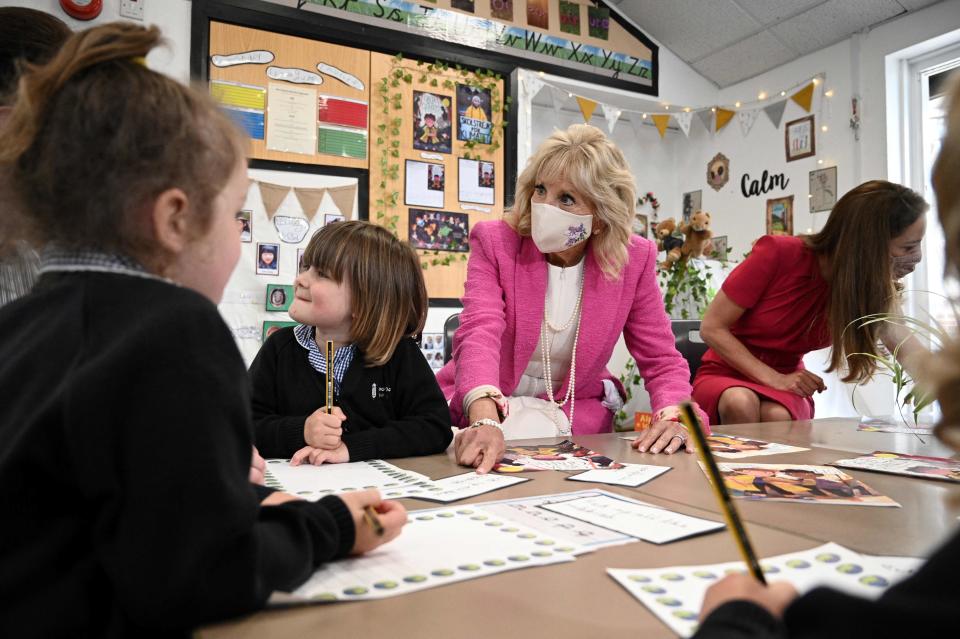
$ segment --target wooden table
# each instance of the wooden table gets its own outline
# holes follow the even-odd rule
[[[375,601],[328,604],[262,612],[243,619],[205,627],[197,635],[206,638],[341,636],[346,637],[484,637],[584,637],[607,636],[672,637],[670,630],[605,574],[605,568],[633,568],[725,562],[740,559],[730,535],[720,532],[659,546],[642,542],[597,550],[569,563],[514,571]],[[850,474],[903,505],[897,508],[736,501],[760,557],[804,550],[832,541],[864,553],[923,556],[955,526],[960,512],[960,485],[942,482],[847,470]],[[575,437],[575,441],[620,461],[671,466],[673,470],[636,489],[564,480],[567,473],[549,472],[530,473],[531,481],[459,502],[471,503],[596,488],[620,493],[682,513],[723,521],[695,455],[682,453],[671,456],[638,454],[618,434]],[[823,463],[880,450],[950,457],[949,452],[929,436],[922,442],[913,436],[857,432],[855,420],[830,419],[720,427],[719,432],[807,447],[812,450],[793,454],[748,458],[758,463]],[[448,454],[390,461],[436,479],[463,472]],[[403,500],[409,510],[433,508],[436,504],[415,500]]]

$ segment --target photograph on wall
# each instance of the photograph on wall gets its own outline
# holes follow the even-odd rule
[[[492,134],[491,91],[462,84],[456,84],[458,117],[457,130],[457,139],[463,141],[474,141],[484,144],[491,144]]]
[[[475,4],[474,0],[451,0],[451,8],[471,13],[475,13]]]
[[[702,209],[702,191],[698,190],[689,192],[683,194],[682,207],[682,218],[683,222],[689,222],[694,212]]]
[[[256,274],[262,275],[279,276],[279,253],[280,245],[272,243],[258,243],[257,248],[257,253]]]
[[[292,285],[288,285],[268,284],[266,288],[266,303],[265,310],[269,312],[277,312],[288,311],[293,299],[294,294]]]
[[[430,211],[410,208],[409,213],[409,242],[415,248],[419,249],[458,252],[469,252],[468,242],[469,228],[468,215],[464,213],[437,211]]]
[[[767,200],[766,209],[766,234],[771,235],[793,235],[793,195],[785,197],[770,199]]]
[[[297,322],[289,321],[263,321],[261,340],[263,342],[274,333],[278,330],[285,327],[292,327],[297,325]]]
[[[444,208],[445,184],[444,165],[413,160],[405,160],[405,182],[404,203],[408,206],[423,206],[435,208]]]
[[[720,191],[725,186],[729,180],[730,170],[730,159],[721,153],[717,153],[709,162],[707,168],[707,184],[716,191]]]
[[[345,217],[341,214],[330,213],[326,213],[324,216],[324,226],[337,222],[344,221]]]
[[[799,119],[788,122],[785,126],[785,139],[786,161],[788,162],[810,157],[815,155],[815,123],[814,116],[810,115]]]
[[[636,213],[633,224],[633,233],[647,239],[649,231],[649,218],[647,214]]]
[[[610,10],[605,7],[600,7],[588,6],[588,16],[589,36],[604,40],[608,40],[609,28],[609,22]]]
[[[580,35],[581,31],[580,24],[580,6],[578,3],[565,0],[560,0],[559,5],[559,10],[560,28],[562,32],[576,35]]]
[[[526,4],[527,12],[527,25],[539,28],[549,31],[549,19],[548,0],[527,0]]]
[[[492,18],[509,22],[513,22],[513,0],[490,0],[490,9]]]
[[[244,209],[236,213],[235,216],[240,226],[240,232],[241,242],[248,243],[252,242],[252,210]]]
[[[446,153],[450,153],[452,133],[451,108],[452,101],[450,97],[427,92],[415,91],[413,93],[413,136],[413,147],[418,150]]]
[[[297,268],[299,273],[303,268],[303,256],[306,249],[297,249]]]
[[[420,349],[422,353],[432,369],[439,370],[443,365],[443,333],[423,333],[421,337]]]
[[[810,213],[818,212],[830,211],[836,203],[837,197],[837,166],[811,171],[809,175]]]
[[[495,171],[493,162],[480,161],[458,158],[458,200],[462,202],[493,205],[495,197]]]
[[[712,246],[711,257],[725,263],[728,259],[729,248],[728,247],[728,237],[724,235],[725,236],[716,236],[711,238]]]

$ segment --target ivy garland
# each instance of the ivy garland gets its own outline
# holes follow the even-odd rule
[[[380,171],[379,196],[375,201],[374,210],[376,221],[399,237],[398,227],[400,215],[393,213],[400,202],[400,192],[398,184],[400,173],[400,138],[403,121],[400,115],[390,116],[403,109],[403,96],[402,85],[412,85],[416,73],[419,84],[454,91],[456,82],[443,76],[450,70],[450,65],[441,61],[430,63],[416,61],[417,70],[404,67],[402,54],[397,54],[392,58],[390,71],[377,83],[377,95],[383,122],[376,127],[374,142],[378,151],[378,159]],[[480,160],[480,146],[488,157],[502,147],[503,132],[508,124],[505,119],[511,103],[510,96],[502,100],[498,84],[501,79],[501,75],[488,70],[469,71],[458,64],[453,67],[461,78],[461,83],[491,92],[491,113],[502,112],[501,122],[492,127],[492,137],[489,145],[473,140],[464,142],[464,158]],[[438,250],[427,252],[433,256],[427,261],[420,261],[423,268],[448,265],[457,260],[467,261],[467,254],[456,255],[448,253],[441,258]]]

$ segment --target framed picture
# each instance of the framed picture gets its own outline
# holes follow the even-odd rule
[[[633,232],[641,237],[646,238],[648,237],[649,227],[649,218],[647,214],[638,214],[635,215],[633,226]]]
[[[247,209],[236,212],[235,217],[240,225],[240,230],[241,242],[248,243],[252,242],[252,210]]]
[[[256,274],[261,275],[279,276],[279,259],[280,245],[271,243],[257,243]]]
[[[264,321],[263,323],[261,340],[265,342],[268,337],[278,330],[285,327],[292,327],[297,325],[297,322],[289,321]]]
[[[443,365],[443,356],[444,346],[442,333],[423,333],[421,337],[421,342],[420,349],[425,358],[433,370],[439,370]]]
[[[452,130],[451,109],[452,99],[448,96],[413,90],[413,147],[418,150],[445,153],[451,153],[451,134]]]
[[[729,159],[721,153],[717,153],[708,163],[706,176],[708,185],[716,191],[720,191],[725,186],[729,180],[730,169],[729,168]]]
[[[786,161],[788,162],[810,157],[815,155],[815,123],[814,116],[810,115],[787,123],[785,127],[785,141]]]
[[[711,258],[712,257],[722,262],[726,262],[728,254],[728,236],[715,236],[711,240],[713,246]]]
[[[785,197],[772,199],[767,199],[766,210],[766,233],[769,235],[793,235],[793,205],[794,195]]]
[[[458,252],[469,252],[468,238],[469,232],[468,215],[464,213],[437,211],[430,211],[410,208],[409,213],[409,242],[414,248],[419,249]]]
[[[297,248],[297,271],[298,273],[303,270],[303,256],[306,249]]]
[[[694,212],[702,209],[702,191],[698,190],[696,191],[688,192],[683,194],[682,219],[683,222],[689,222]]]
[[[344,216],[340,214],[326,213],[324,215],[324,226],[328,225],[332,223],[343,221],[345,220]]]
[[[837,197],[837,166],[814,170],[809,173],[809,187],[810,213],[816,212],[830,211],[836,203]]]
[[[282,312],[288,310],[293,300],[293,285],[287,285],[268,284],[266,288],[266,297],[265,310],[269,312]]]
[[[458,83],[456,87],[457,112],[458,116],[457,129],[457,139],[463,141],[474,141],[484,144],[491,144],[492,134],[491,91]]]

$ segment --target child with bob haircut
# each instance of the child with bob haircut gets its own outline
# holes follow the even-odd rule
[[[419,259],[412,248],[382,227],[362,221],[346,221],[324,226],[312,237],[304,253],[301,271],[294,283],[294,297],[288,313],[300,325],[281,329],[268,338],[250,368],[256,444],[265,457],[292,458],[292,463],[333,463],[434,454],[445,450],[452,438],[449,410],[432,371],[413,337],[421,332],[427,316],[428,300]],[[336,348],[333,365],[335,404],[331,414],[325,412],[325,391],[329,369],[325,354],[325,341],[332,340]]]
[[[248,191],[243,138],[209,98],[145,67],[144,56],[161,41],[158,29],[113,22],[73,35],[48,65],[28,68],[20,80],[16,102],[2,132],[0,167],[18,206],[1,210],[18,235],[43,245],[39,281],[29,294],[0,309],[0,441],[0,503],[8,515],[0,529],[0,624],[5,637],[82,636],[109,637],[184,636],[193,626],[258,610],[274,590],[294,590],[324,561],[372,549],[396,536],[407,519],[403,507],[369,491],[308,502],[252,484],[249,479],[262,476],[263,460],[253,452],[247,375],[233,338],[215,307],[240,254],[239,225],[234,218]],[[375,507],[386,532],[380,537],[362,519],[365,507]]]

